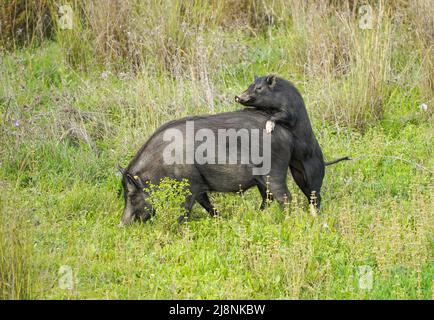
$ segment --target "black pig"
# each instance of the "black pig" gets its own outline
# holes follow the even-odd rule
[[[321,196],[320,191],[325,171],[325,166],[344,160],[349,160],[349,157],[340,158],[330,162],[324,162],[322,151],[313,132],[307,111],[302,96],[292,83],[274,75],[260,77],[255,77],[254,82],[249,86],[247,90],[240,95],[235,97],[236,102],[248,107],[252,107],[269,113],[269,117],[265,124],[266,132],[271,133],[275,128],[275,124],[278,123],[285,127],[291,132],[293,139],[293,150],[290,162],[290,169],[294,180],[309,200],[310,200],[312,193],[315,193],[315,205],[320,208]]]
[[[290,194],[287,188],[286,178],[294,147],[293,136],[286,128],[280,126],[276,127],[273,135],[266,134],[262,128],[269,116],[264,112],[257,110],[243,110],[239,111],[206,116],[189,117],[169,122],[160,127],[148,140],[137,153],[126,169],[119,168],[123,176],[123,182],[125,206],[121,224],[126,225],[137,219],[145,221],[151,217],[153,210],[143,189],[147,187],[149,182],[156,184],[164,177],[169,177],[177,180],[188,179],[190,186],[191,195],[185,200],[185,207],[188,213],[196,201],[212,215],[217,214],[208,197],[208,192],[235,192],[257,186],[261,194],[263,201],[261,207],[264,208],[267,198],[267,187],[273,198],[277,200],[282,207],[290,198]],[[194,134],[198,133],[200,129],[208,130],[217,136],[220,129],[247,130],[251,135],[254,130],[269,138],[270,163],[269,172],[254,175],[253,169],[257,169],[263,164],[245,163],[239,162],[243,155],[250,154],[254,148],[253,139],[246,145],[241,143],[242,137],[235,137],[237,147],[235,153],[230,154],[228,139],[224,139],[222,147],[228,157],[234,156],[238,160],[234,163],[219,163],[216,159],[217,152],[206,152],[210,163],[199,164],[196,160],[189,164],[166,164],[163,159],[168,143],[165,134],[171,130],[182,133],[185,138],[188,132],[186,123],[194,120]],[[179,143],[173,142],[177,148],[188,150],[191,139],[184,139]],[[264,157],[267,142],[263,136],[259,141],[259,149]]]

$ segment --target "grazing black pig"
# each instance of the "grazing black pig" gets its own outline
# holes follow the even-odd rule
[[[329,162],[324,162],[322,151],[314,135],[305,105],[302,96],[292,83],[274,75],[261,77],[255,77],[254,82],[249,86],[247,90],[240,95],[235,97],[236,102],[240,104],[267,112],[270,115],[265,124],[266,132],[271,133],[275,128],[276,122],[287,128],[291,132],[293,139],[293,146],[290,163],[290,170],[295,181],[309,200],[313,192],[315,193],[315,203],[318,208],[320,207],[321,197],[320,191],[325,171],[325,166],[344,160],[349,160],[348,156]]]
[[[213,115],[189,117],[169,122],[158,128],[155,132],[141,148],[126,169],[119,168],[123,176],[125,206],[121,224],[126,225],[137,219],[144,221],[148,220],[153,212],[153,208],[147,200],[147,194],[143,190],[149,183],[156,184],[165,176],[177,180],[188,179],[191,193],[185,201],[185,207],[188,213],[196,201],[212,215],[216,214],[208,196],[208,192],[235,192],[257,186],[263,199],[261,207],[264,207],[267,197],[267,181],[269,191],[282,207],[291,198],[286,183],[287,173],[294,147],[293,137],[289,130],[281,126],[276,127],[272,135],[266,133],[263,127],[268,118],[267,113],[257,110],[243,110]],[[222,132],[228,134],[224,139],[219,139]],[[207,148],[203,147],[205,142],[209,143]]]

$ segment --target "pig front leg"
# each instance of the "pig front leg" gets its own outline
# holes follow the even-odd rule
[[[199,194],[196,200],[212,217],[218,216],[218,212],[211,203],[211,202],[206,192]]]
[[[268,120],[266,123],[266,127],[265,125],[266,131],[268,133],[272,133],[270,132],[274,131],[275,126],[275,122],[271,120]]]
[[[178,217],[178,223],[181,224],[185,222],[185,220],[189,218],[190,216],[191,210],[195,202],[197,197],[197,193],[192,193],[191,195],[187,196],[185,202],[184,201],[184,206],[186,213],[185,215],[182,215]]]
[[[276,122],[279,122],[287,125],[291,127],[295,126],[296,121],[296,117],[295,114],[289,111],[285,110],[278,112],[271,117],[266,123],[266,124],[265,128],[267,133],[271,133],[274,130]]]

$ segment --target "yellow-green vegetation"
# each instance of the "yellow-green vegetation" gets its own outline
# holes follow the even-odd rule
[[[432,299],[434,228],[433,214],[433,146],[434,38],[432,1],[303,1],[299,0],[147,1],[43,1],[5,0],[0,8],[0,299],[152,298],[391,299]],[[156,199],[169,199],[150,222],[118,229],[123,206],[122,185],[115,164],[126,165],[149,135],[164,122],[187,115],[217,113],[241,108],[232,98],[246,88],[255,74],[264,75],[273,72],[295,83],[303,95],[318,139],[327,160],[348,154],[355,159],[326,168],[321,215],[313,216],[303,195],[288,176],[293,200],[285,212],[275,204],[259,212],[260,198],[257,189],[237,194],[212,194],[213,201],[221,215],[213,219],[196,204],[189,222],[173,227],[181,212],[175,186],[166,181],[156,194]],[[369,2],[373,20],[366,20],[367,9],[360,9]]]
[[[155,215],[150,219],[158,219],[163,228],[170,229],[173,231],[177,229],[180,224],[177,218],[186,216],[187,212],[184,206],[185,200],[191,193],[189,189],[189,183],[187,179],[179,181],[165,177],[159,183],[155,185],[151,183],[148,187],[143,190],[149,195],[147,199],[155,211]]]

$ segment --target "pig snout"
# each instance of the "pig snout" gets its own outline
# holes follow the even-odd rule
[[[235,101],[238,103],[245,104],[251,102],[253,100],[251,96],[245,92],[239,96],[235,96]]]
[[[243,103],[247,101],[245,96],[244,98],[242,94],[241,96],[235,96],[235,101],[239,103]]]
[[[128,204],[125,209],[119,225],[119,227],[121,227],[129,225],[134,221],[135,217],[134,213],[130,206]]]
[[[246,99],[245,95],[241,94],[243,95],[237,96],[235,96],[235,101],[238,103],[244,103],[246,101],[245,97]]]

